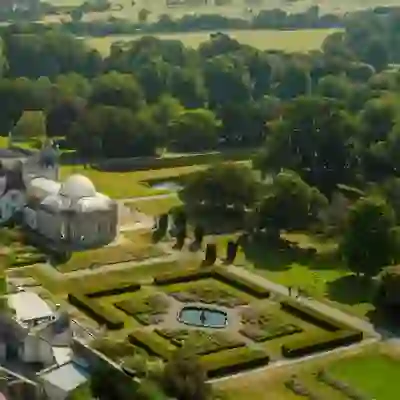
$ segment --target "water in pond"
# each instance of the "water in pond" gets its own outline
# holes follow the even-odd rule
[[[159,190],[178,191],[182,189],[182,185],[179,184],[179,183],[172,181],[161,181],[163,182],[159,182],[152,184],[150,184],[151,188]]]
[[[184,307],[181,311],[179,315],[179,321],[189,325],[200,326],[215,328],[221,328],[227,326],[227,316],[226,312],[219,310],[212,309],[199,307]]]

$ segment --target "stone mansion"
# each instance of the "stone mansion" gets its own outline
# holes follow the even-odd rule
[[[116,237],[118,229],[118,207],[116,201],[96,191],[95,186],[87,177],[77,174],[69,176],[65,181],[59,183],[58,176],[57,150],[50,144],[38,152],[30,156],[6,149],[0,149],[0,223],[4,224],[13,218],[18,217],[17,221],[29,230],[50,241],[53,245],[72,250],[100,247],[112,242]]]

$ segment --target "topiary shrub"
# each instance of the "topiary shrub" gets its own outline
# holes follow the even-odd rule
[[[233,263],[235,259],[237,254],[238,246],[237,242],[231,241],[230,240],[227,244],[227,249],[226,262],[230,264],[232,264]]]
[[[217,248],[216,244],[212,243],[208,243],[210,244],[207,244],[205,256],[204,264],[209,266],[214,264],[217,258]]]

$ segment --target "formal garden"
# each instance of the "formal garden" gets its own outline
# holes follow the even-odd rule
[[[138,351],[165,362],[169,360],[176,349],[185,348],[197,355],[209,378],[219,377],[266,365],[282,359],[292,359],[361,341],[363,333],[313,309],[303,305],[295,299],[272,293],[263,287],[229,272],[223,265],[193,265],[185,269],[153,274],[152,268],[148,267],[148,279],[140,279],[116,283],[109,280],[90,288],[87,284],[75,285],[68,295],[69,302],[108,330],[108,337],[131,344],[133,350],[115,358],[129,359]],[[202,327],[194,322],[182,322],[179,317],[187,305],[223,312],[226,317],[226,325],[215,328],[209,327],[206,321]]]

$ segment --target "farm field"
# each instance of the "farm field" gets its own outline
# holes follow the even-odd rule
[[[289,31],[267,30],[231,31],[225,31],[225,33],[242,43],[256,47],[262,50],[280,50],[290,52],[305,52],[318,49],[320,48],[325,38],[337,30],[333,29],[321,29],[317,30],[307,30]],[[205,32],[194,32],[170,34],[160,34],[155,36],[161,39],[168,40],[181,40],[185,46],[196,48],[203,42],[207,40],[212,32],[203,31]],[[108,54],[110,50],[110,46],[115,42],[125,42],[140,39],[142,35],[132,35],[130,36],[109,36],[102,38],[86,38],[87,43],[104,55]]]

